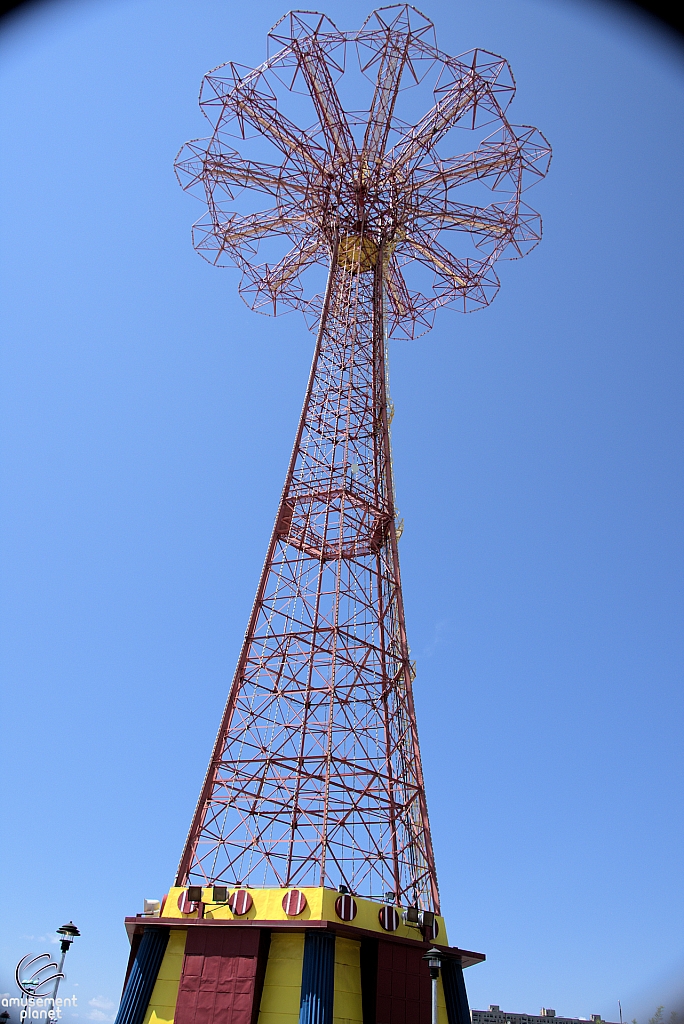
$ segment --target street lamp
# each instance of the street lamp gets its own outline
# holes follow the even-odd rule
[[[53,1021],[55,1018],[56,998],[60,982],[63,976],[63,968],[65,957],[75,937],[80,936],[80,932],[71,920],[69,923],[64,925],[57,929],[57,934],[61,936],[61,957],[52,997],[52,1007]]]
[[[438,1024],[437,984],[442,963],[442,953],[437,949],[433,947],[427,951],[423,958],[427,963],[430,970],[431,984],[431,1024]]]

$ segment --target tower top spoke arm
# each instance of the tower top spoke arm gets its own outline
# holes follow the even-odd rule
[[[308,193],[311,185],[305,176],[292,170],[286,171],[281,167],[242,158],[236,151],[226,148],[219,150],[213,146],[207,149],[199,143],[187,143],[176,160],[177,175],[183,188],[189,190],[199,187],[212,189],[221,185],[229,199],[241,189],[249,189],[276,197],[284,196],[293,201],[301,201]]]
[[[336,89],[325,54],[317,38],[313,37],[293,40],[293,51],[298,56],[311,98],[317,113],[324,135],[328,142],[334,162],[348,166],[353,164],[357,157],[355,143]]]
[[[446,133],[460,121],[467,112],[477,106],[478,102],[489,95],[489,85],[473,72],[468,72],[446,94],[441,97],[408,134],[404,141],[397,146],[390,155],[392,169],[397,170],[425,157],[436,147]]]
[[[221,222],[221,233],[224,244],[232,246],[239,246],[248,241],[261,239],[270,236],[286,235],[290,236],[305,233],[308,220],[305,212],[298,213],[293,210],[289,215],[276,208],[258,213],[246,215],[242,215],[235,213],[227,215]]]
[[[240,82],[231,90],[222,95],[223,111],[234,115],[242,132],[246,123],[270,140],[288,158],[294,154],[302,160],[305,166],[312,168],[320,174],[324,174],[325,152],[306,132],[300,129],[283,114],[274,98],[258,90],[256,85],[261,68]]]
[[[409,35],[396,37],[389,32],[380,56],[376,85],[371,103],[361,156],[362,173],[373,174],[376,168],[382,164],[391,128],[394,110],[408,53],[410,39]]]

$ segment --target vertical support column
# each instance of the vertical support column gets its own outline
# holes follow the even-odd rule
[[[323,932],[306,932],[305,939],[302,978],[299,1024],[333,1024],[335,953],[335,935]]]
[[[466,989],[464,981],[462,963],[457,960],[449,959],[442,962],[442,980],[449,1024],[470,1024],[471,1020]]]
[[[169,929],[161,927],[148,927],[144,931],[132,965],[124,991],[115,1024],[142,1024],[169,939]]]

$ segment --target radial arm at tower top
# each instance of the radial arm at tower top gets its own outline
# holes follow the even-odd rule
[[[323,14],[292,12],[271,31],[269,59],[255,70],[226,65],[205,77],[200,102],[214,129],[211,138],[186,144],[175,164],[182,185],[199,193],[209,208],[194,230],[195,246],[213,264],[235,266],[242,272],[241,293],[255,309],[269,313],[297,307],[317,326],[317,340],[306,397],[261,580],[211,761],[179,867],[177,885],[342,886],[359,895],[378,898],[391,891],[398,903],[438,911],[439,900],[420,756],[399,571],[389,427],[386,343],[388,335],[413,337],[429,329],[437,307],[450,304],[466,311],[488,305],[499,287],[495,262],[524,255],[542,237],[539,216],[522,202],[522,192],[547,172],[551,149],[536,129],[510,125],[505,112],[515,87],[505,60],[479,50],[452,59],[436,48],[433,25],[414,8],[404,5],[376,10],[357,33],[341,33]],[[471,152],[454,156],[436,152],[464,131],[475,139]],[[430,109],[416,120],[410,116],[422,101]],[[366,109],[359,110],[362,88],[367,89]]]

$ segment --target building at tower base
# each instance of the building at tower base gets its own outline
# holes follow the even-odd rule
[[[439,948],[443,958],[438,987],[438,1024],[471,1024],[462,969],[485,959],[483,954],[449,946],[443,919],[438,916],[425,925],[409,918],[419,916],[401,908],[324,888],[282,889],[171,889],[156,916],[142,915],[125,919],[132,949],[117,1024],[431,1024],[431,981],[424,955],[429,948]],[[202,897],[190,903],[188,893]]]

